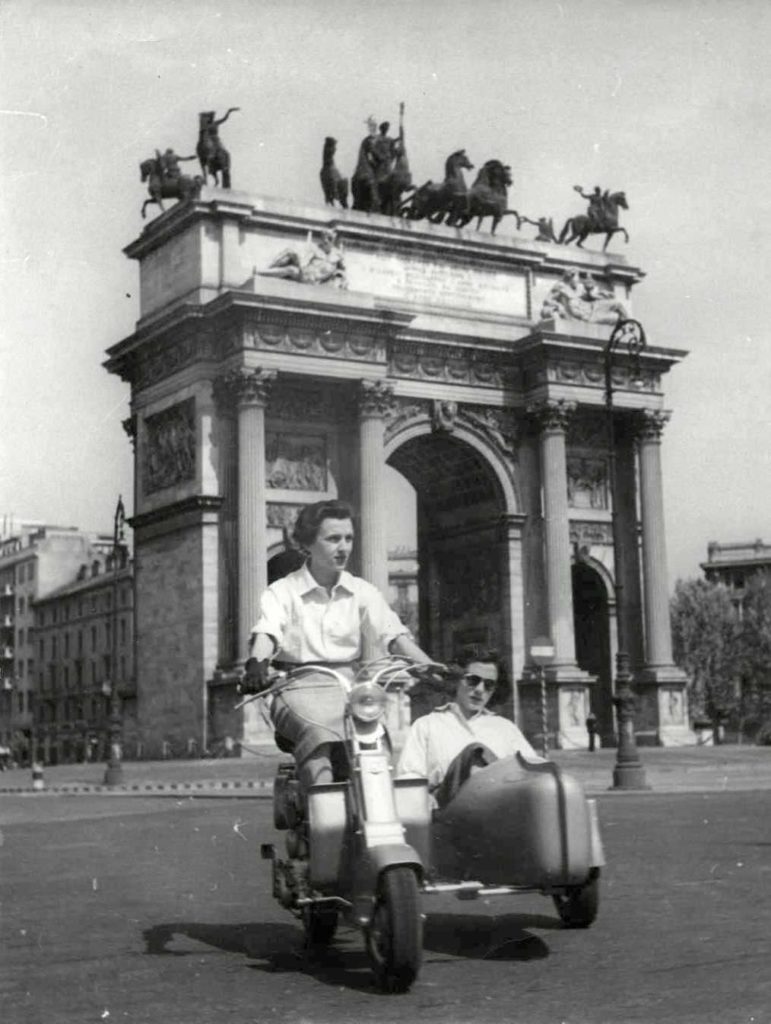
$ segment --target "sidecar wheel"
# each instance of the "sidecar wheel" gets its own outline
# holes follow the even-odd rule
[[[554,903],[563,924],[570,928],[587,928],[593,923],[597,916],[599,905],[599,868],[594,868],[590,873],[589,879],[584,885],[573,887],[564,894],[553,895]]]
[[[314,946],[319,947],[327,946],[332,940],[336,932],[338,921],[338,910],[312,905],[308,905],[303,908],[303,923],[305,931],[306,945],[310,947]]]
[[[385,871],[381,878],[380,887],[372,919],[366,937],[368,954],[378,987],[385,992],[398,993],[407,991],[417,977],[422,959],[422,919],[420,911],[418,887],[415,872],[407,866],[398,866]]]

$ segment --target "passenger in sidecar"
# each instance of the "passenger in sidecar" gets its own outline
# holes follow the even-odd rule
[[[423,777],[428,779],[429,787],[435,806],[443,807],[452,799],[472,772],[500,758],[520,752],[530,762],[542,761],[520,730],[513,722],[489,710],[488,706],[502,683],[504,669],[496,651],[477,653],[472,649],[465,649],[453,662],[458,668],[455,698],[416,720],[411,727],[402,750],[397,773],[398,777]]]

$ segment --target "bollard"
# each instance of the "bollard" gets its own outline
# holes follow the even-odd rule
[[[43,766],[37,762],[33,762],[32,767],[32,787],[33,791],[43,791],[45,788],[45,783],[44,779]]]
[[[597,722],[596,716],[591,710],[586,720],[586,724],[589,740],[589,744],[588,748],[589,752],[595,752],[596,746]]]

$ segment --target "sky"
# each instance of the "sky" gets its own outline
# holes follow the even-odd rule
[[[666,405],[674,414],[664,433],[663,468],[670,579],[698,576],[709,541],[771,540],[771,201],[769,197],[771,5],[764,0],[359,0],[118,0],[0,0],[0,512],[109,533],[119,492],[132,508],[132,452],[120,422],[128,415],[129,387],[102,369],[106,348],[132,333],[138,314],[138,267],[121,252],[142,230],[139,163],[159,148],[194,153],[198,111],[241,107],[219,131],[232,156],[234,188],[309,203],[321,203],[318,173],[324,135],[338,138],[337,166],[350,175],[367,115],[396,122],[402,100],[412,173],[417,182],[439,177],[447,154],[463,146],[477,165],[496,156],[513,167],[510,206],[531,217],[552,216],[556,225],[585,208],[572,186],[625,189],[630,207],[622,219],[631,241],[612,243],[647,275],[632,295],[635,315],[644,323],[650,344],[689,349],[690,355],[665,378]]]

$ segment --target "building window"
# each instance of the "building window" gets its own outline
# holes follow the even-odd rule
[[[69,658],[70,650],[70,637],[69,633],[64,633],[64,656]]]
[[[111,644],[112,634],[112,628],[109,620],[105,622],[105,643],[108,648]]]
[[[54,661],[57,657],[57,649],[58,645],[56,636],[51,636],[51,656]]]
[[[126,681],[126,660],[125,656],[121,656],[120,661],[120,676],[121,680]]]
[[[63,669],[64,679],[64,685],[65,689],[69,689],[69,681],[70,683],[69,674],[69,666],[65,665]]]
[[[125,646],[127,639],[127,620],[123,617],[120,622],[120,641],[122,646]]]
[[[97,609],[97,598],[94,594],[91,598],[91,611],[96,613]]]
[[[79,629],[78,634],[78,654],[83,654],[83,631]]]
[[[34,562],[29,562],[27,569],[27,576],[28,580],[32,581],[35,576],[35,567]]]
[[[17,711],[22,714],[24,710],[24,692],[20,690],[17,694]]]
[[[24,614],[25,612],[26,599],[24,596],[20,596],[18,602],[18,610],[19,614]]]
[[[91,630],[91,647],[92,651],[96,651],[97,647],[97,627],[92,625]]]
[[[44,638],[41,637],[39,641],[39,656],[42,661],[45,655],[44,654]]]

